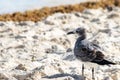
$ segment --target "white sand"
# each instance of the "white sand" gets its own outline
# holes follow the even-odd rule
[[[95,75],[96,80],[119,80],[120,78],[120,8],[114,8],[114,9],[111,13],[106,10],[99,9],[95,10],[86,10],[82,13],[76,13],[78,12],[66,14],[59,13],[52,15],[48,17],[44,20],[36,23],[28,21],[19,23],[20,22],[0,22],[0,76],[0,80],[32,80],[82,80],[81,72],[81,68],[82,62],[77,60],[76,59],[73,54],[73,49],[75,41],[76,41],[77,35],[66,35],[67,32],[77,28],[80,27],[84,27],[87,31],[87,35],[89,40],[97,43],[101,46],[106,57],[109,60],[117,63],[117,65],[105,66],[96,66]],[[91,80],[91,69],[89,68],[94,67],[93,66],[85,64],[85,72],[86,80]]]

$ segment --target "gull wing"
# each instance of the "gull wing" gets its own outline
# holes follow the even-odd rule
[[[113,64],[114,66],[115,63],[109,61],[104,59],[104,54],[102,52],[98,51],[96,53],[96,58],[91,61],[91,62],[96,63],[100,65],[106,65]]]

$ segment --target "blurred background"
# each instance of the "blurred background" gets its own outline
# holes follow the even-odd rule
[[[85,9],[87,8],[90,9],[95,9],[100,8],[100,7],[104,9],[105,9],[107,5],[110,10],[112,6],[120,6],[120,2],[119,2],[120,0],[1,0],[0,5],[0,21],[34,21],[36,22],[42,20],[48,16],[55,13],[66,13],[77,12],[81,12]]]
[[[38,9],[39,9],[46,6],[48,7],[61,5],[70,4],[74,4],[87,1],[89,0],[1,0],[0,3],[0,11],[1,9],[0,14],[7,13],[20,12],[18,11],[23,12],[27,10]]]

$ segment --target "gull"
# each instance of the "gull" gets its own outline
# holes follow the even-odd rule
[[[95,63],[99,65],[110,65],[110,64],[114,65],[116,63],[107,60],[106,61],[105,56],[101,50],[101,47],[97,44],[91,42],[86,39],[86,33],[85,28],[77,28],[76,30],[68,32],[67,34],[69,35],[70,34],[78,34],[79,37],[78,37],[74,47],[74,54],[77,59],[82,61],[83,62],[88,62]],[[92,79],[94,80],[94,68],[92,68]],[[84,63],[82,66],[82,74],[84,77]]]

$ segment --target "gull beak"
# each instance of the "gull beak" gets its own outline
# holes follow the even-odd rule
[[[67,35],[71,34],[75,34],[77,32],[73,31],[71,31],[67,33]]]

